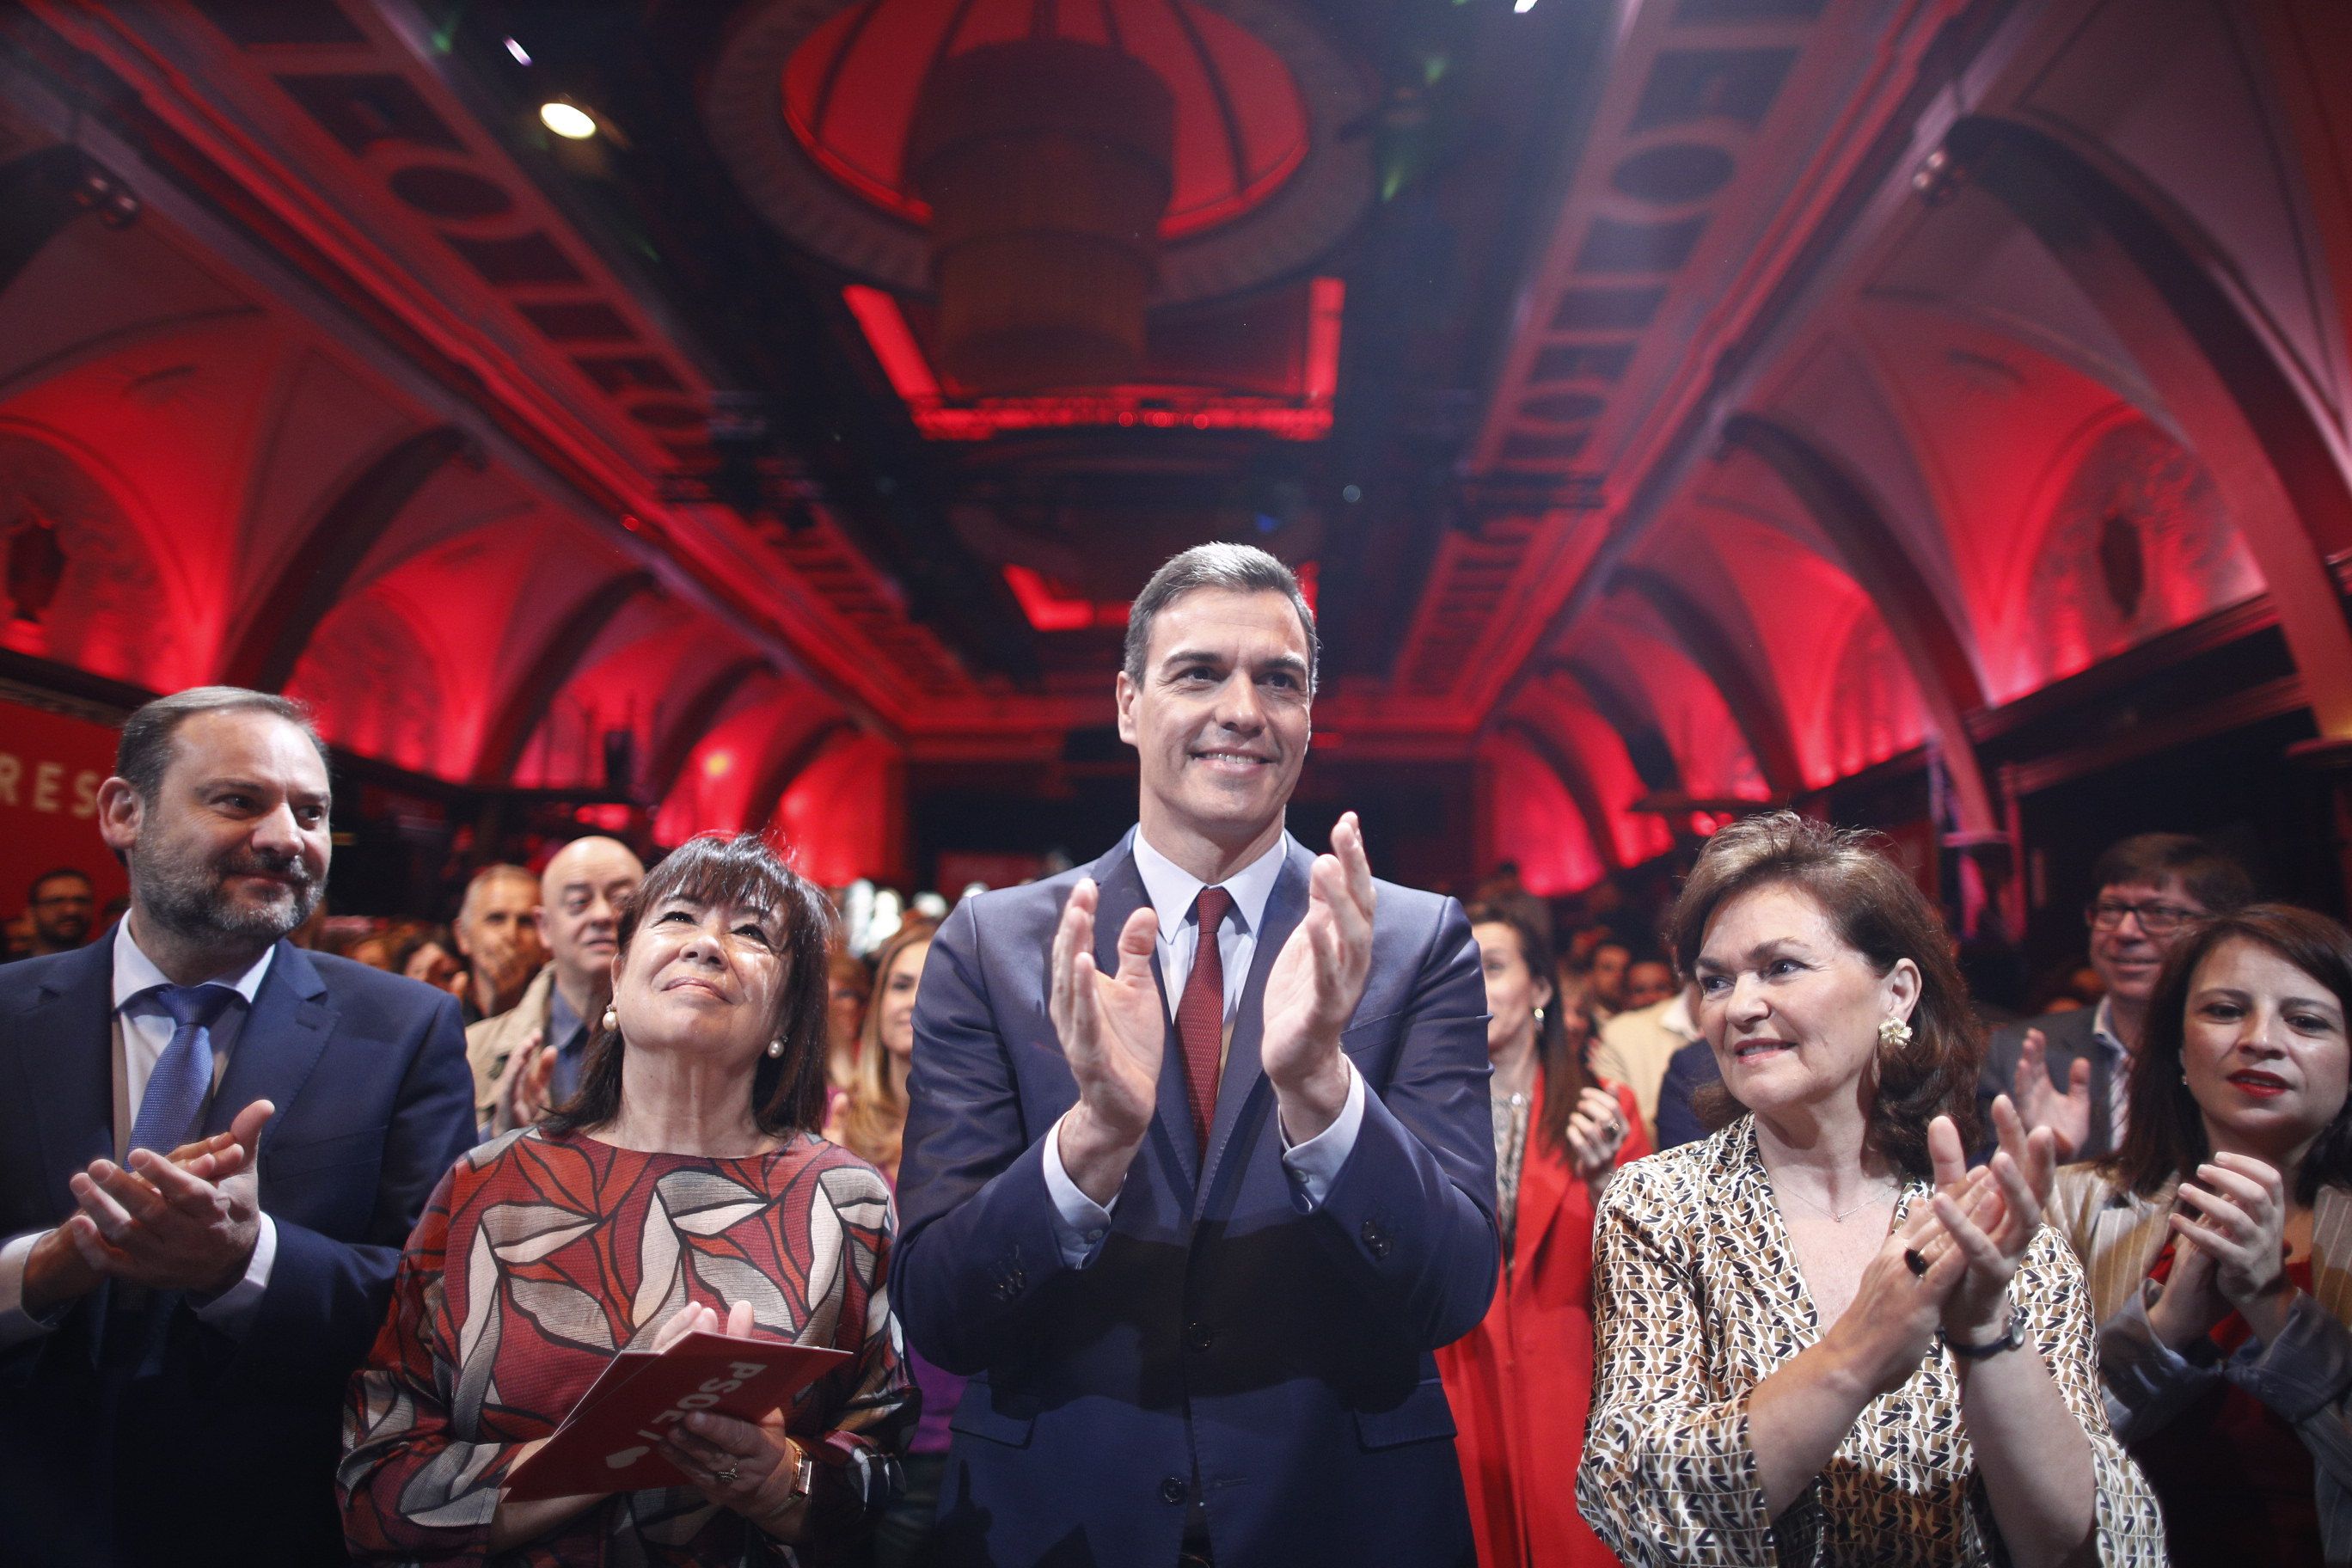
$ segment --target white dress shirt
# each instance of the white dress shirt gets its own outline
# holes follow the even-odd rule
[[[1205,884],[1153,847],[1138,827],[1131,846],[1149,903],[1160,919],[1156,947],[1166,1006],[1172,1021],[1192,968],[1200,935],[1194,903]],[[1223,983],[1223,1024],[1228,1037],[1255,956],[1267,903],[1282,869],[1290,840],[1286,833],[1260,857],[1221,884],[1233,898],[1232,910],[1217,932]],[[1323,1203],[1358,1135],[1363,1116],[1364,1085],[1343,1055],[1349,1087],[1340,1114],[1328,1129],[1304,1142],[1290,1146],[1286,1131],[1283,1162],[1304,1208],[1309,1212]],[[1055,1210],[1055,1237],[1067,1265],[1081,1268],[1108,1234],[1111,1207],[1095,1203],[1070,1179],[1058,1152],[1058,1119],[1045,1141],[1043,1171]]]
[[[115,1158],[121,1161],[149,1080],[173,1032],[175,1023],[152,992],[172,983],[131,938],[127,918],[116,927],[112,957],[114,1128]],[[225,1292],[195,1308],[199,1319],[234,1337],[241,1337],[250,1325],[268,1282],[278,1243],[273,1220],[265,1213],[259,1216],[257,1240],[245,1274]],[[33,1317],[23,1307],[24,1277],[30,1252],[48,1231],[23,1233],[0,1247],[0,1350],[52,1331],[63,1318],[69,1302],[45,1320]],[[215,1089],[276,951],[274,944],[241,973],[218,975],[204,983],[236,991],[244,1005],[226,1006],[209,1030]]]

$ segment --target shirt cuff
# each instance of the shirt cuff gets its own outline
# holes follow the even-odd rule
[[[1286,1131],[1282,1135],[1286,1147],[1281,1160],[1290,1181],[1294,1200],[1303,1212],[1312,1212],[1323,1204],[1359,1136],[1365,1111],[1366,1089],[1360,1074],[1344,1056],[1340,1058],[1350,1078],[1347,1097],[1336,1120],[1320,1133],[1298,1144],[1289,1145]]]
[[[61,1321],[67,1309],[63,1304],[46,1320],[29,1314],[24,1308],[24,1279],[31,1250],[48,1232],[29,1232],[9,1239],[0,1249],[0,1350],[7,1349],[53,1331]]]
[[[1060,1118],[1046,1134],[1044,1154],[1044,1175],[1054,1209],[1053,1233],[1066,1267],[1081,1268],[1089,1261],[1108,1234],[1111,1219],[1110,1209],[1090,1198],[1067,1173],[1058,1151]]]
[[[277,1250],[277,1237],[274,1219],[265,1212],[259,1217],[257,1241],[244,1275],[218,1296],[194,1309],[198,1320],[234,1339],[242,1339],[251,1327],[268,1287]]]

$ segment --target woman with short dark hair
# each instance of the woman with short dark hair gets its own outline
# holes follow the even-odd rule
[[[783,1542],[821,1562],[855,1542],[894,1492],[908,1387],[883,1287],[893,1228],[888,1189],[874,1168],[814,1135],[823,1110],[827,907],[823,895],[751,836],[692,839],[651,871],[621,916],[613,1002],[589,1046],[576,1095],[546,1121],[477,1149],[443,1178],[403,1257],[390,1317],[352,1388],[340,1480],[349,1546],[362,1561],[446,1561],[518,1552],[532,1562],[635,1562],[707,1565],[778,1562]],[[518,1502],[502,1489],[620,1350],[662,1348],[689,1331],[725,1331],[845,1350],[854,1360],[757,1424],[699,1411],[661,1447],[685,1484],[630,1493]]]
[[[2110,1415],[2161,1500],[2176,1562],[2236,1561],[2286,1565],[2352,1563],[2352,934],[2326,917],[2281,905],[2257,905],[2208,920],[2174,947],[2151,996],[2146,1036],[2133,1067],[2126,1139],[2113,1156],[2061,1172],[2052,1219],[2085,1261]]]
[[[1667,921],[1679,966],[1696,984],[1696,1019],[1743,1116],[1712,1136],[1621,1171],[1602,1202],[1595,1246],[1596,1379],[1578,1500],[1595,1531],[1628,1564],[2156,1564],[2163,1561],[2160,1522],[2147,1485],[2107,1427],[2077,1263],[2041,1222],[2053,1175],[2050,1133],[2026,1134],[2005,1099],[1994,1106],[2001,1149],[1986,1170],[1970,1173],[1963,1157],[1981,1047],[1936,914],[1902,870],[1862,839],[1783,811],[1736,822],[1709,840]]]

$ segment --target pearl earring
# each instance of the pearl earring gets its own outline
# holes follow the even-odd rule
[[[608,1005],[603,1014],[601,1023],[603,1029],[609,1032],[617,1030],[618,1025],[617,1015],[614,1006]]]
[[[1539,1028],[1543,1024],[1546,1017],[1546,1008],[1540,1005],[1533,1007],[1533,1020]]]
[[[783,1043],[780,1038],[772,1041],[767,1048],[767,1055],[772,1058],[780,1058],[783,1052],[784,1047]]]
[[[1907,1024],[1897,1018],[1890,1017],[1882,1022],[1878,1033],[1881,1045],[1885,1048],[1898,1048],[1910,1043],[1915,1034]]]

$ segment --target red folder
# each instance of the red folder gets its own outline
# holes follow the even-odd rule
[[[851,1359],[845,1351],[695,1331],[664,1352],[624,1352],[615,1356],[545,1445],[508,1478],[506,1495],[519,1501],[580,1494],[603,1494],[687,1484],[684,1476],[663,1457],[656,1443],[692,1410],[706,1410],[753,1422],[787,1405],[801,1390]]]

